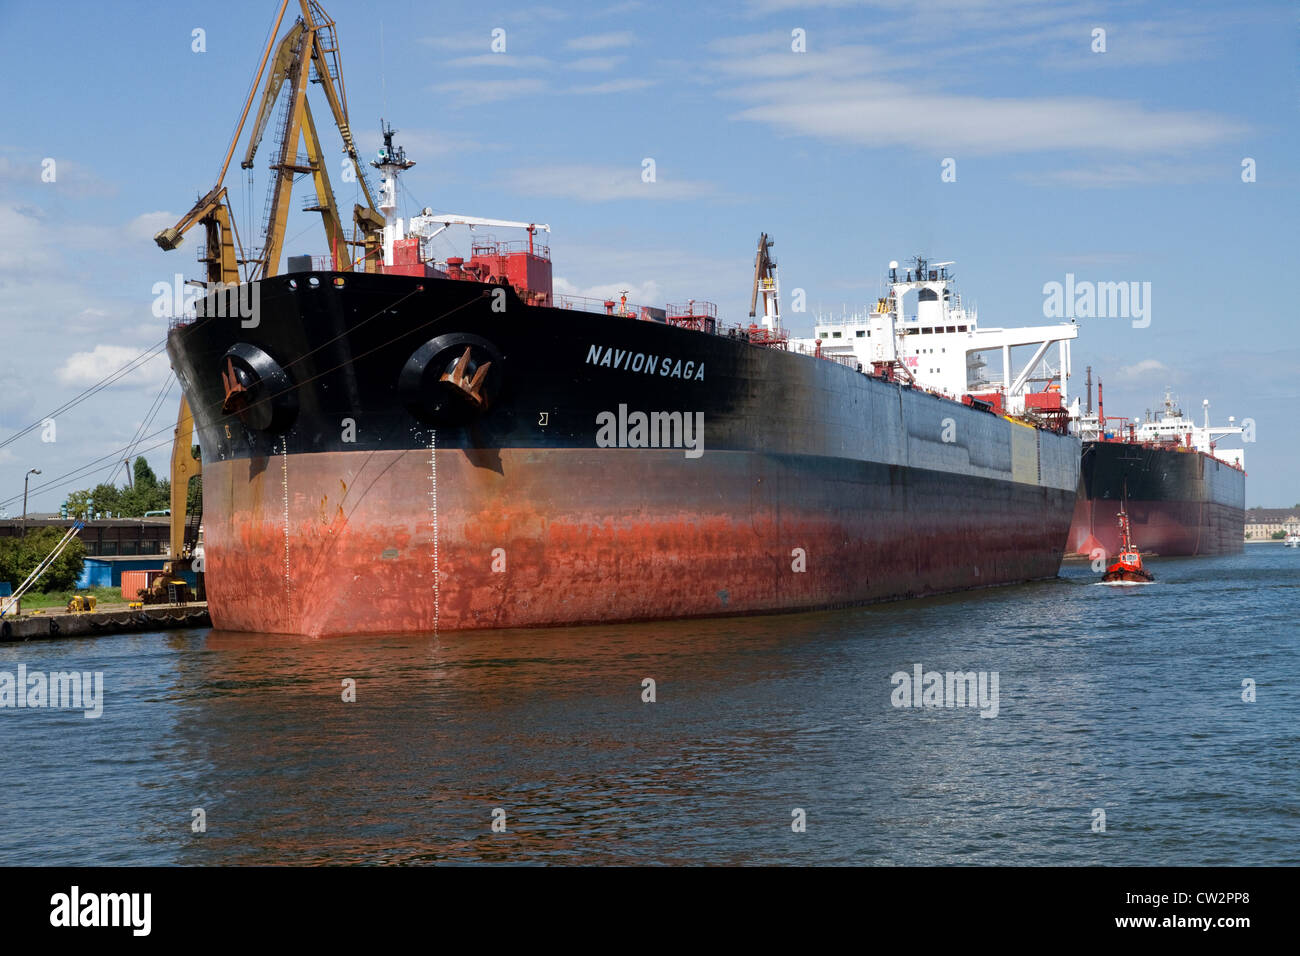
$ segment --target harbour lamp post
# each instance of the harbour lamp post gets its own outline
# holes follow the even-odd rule
[[[28,482],[32,474],[41,475],[40,469],[31,469],[26,474],[24,478],[23,516],[22,523],[22,533],[25,538],[27,514]]]

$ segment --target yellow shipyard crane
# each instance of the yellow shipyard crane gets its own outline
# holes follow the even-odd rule
[[[316,0],[298,0],[300,15],[283,37],[275,42],[290,0],[282,0],[272,32],[214,186],[173,226],[158,232],[154,241],[165,251],[179,247],[187,231],[200,223],[205,231],[205,287],[210,291],[277,275],[295,178],[311,175],[316,198],[303,209],[320,213],[336,271],[353,271],[352,247],[359,247],[365,271],[378,271],[385,218],[376,208],[351,131],[334,23]],[[281,113],[261,245],[245,256],[223,182],[264,75],[267,79],[240,168],[250,169],[278,99],[285,92],[286,99]],[[353,240],[344,235],[317,129],[306,95],[309,82],[321,87],[366,203],[353,205]],[[174,571],[190,559],[197,527],[187,528],[186,502],[189,478],[201,474],[201,462],[192,454],[193,420],[188,400],[182,395],[171,457],[171,562]]]

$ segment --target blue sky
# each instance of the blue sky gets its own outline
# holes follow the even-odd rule
[[[1081,393],[1085,364],[1105,383],[1109,415],[1141,415],[1171,386],[1190,411],[1210,398],[1214,420],[1253,417],[1258,441],[1247,446],[1248,506],[1300,502],[1300,347],[1297,343],[1297,29],[1295,5],[983,0],[812,2],[513,4],[332,3],[354,130],[370,156],[384,115],[418,164],[406,177],[408,207],[549,223],[557,289],[598,296],[629,288],[631,301],[655,305],[690,297],[714,300],[726,321],[745,320],[758,232],[774,235],[784,293],[803,288],[810,308],[862,307],[878,295],[887,261],[919,254],[955,260],[960,290],[989,326],[1042,324],[1045,282],[1078,280],[1151,282],[1151,326],[1111,318],[1081,320],[1071,389]],[[154,283],[197,274],[197,232],[178,252],[162,253],[150,239],[212,185],[278,6],[275,0],[58,5],[0,0],[0,75],[7,93],[0,142],[0,442],[162,339],[166,324],[151,313]],[[56,418],[56,442],[42,442],[39,429],[0,448],[0,500],[18,514],[25,470],[41,467],[43,483],[129,444],[169,373],[160,360]],[[236,161],[226,179],[242,232],[261,221],[269,134],[250,191]],[[325,253],[318,222],[295,214],[285,251]],[[55,509],[67,492],[107,478],[107,465],[65,485],[32,492],[31,510]],[[141,442],[154,469],[165,474],[163,435]],[[175,418],[173,387],[150,432]],[[335,191],[345,208],[356,196],[334,168]],[[796,335],[811,330],[808,313],[786,315]],[[956,160],[956,182],[941,182],[943,159]],[[656,182],[641,182],[643,159],[656,161]],[[56,181],[41,182],[43,159],[56,160]],[[506,53],[490,51],[495,28],[505,30]],[[206,53],[192,51],[193,29],[205,30]],[[1245,157],[1255,160],[1256,182],[1241,181]],[[792,51],[793,30],[804,30],[807,52]],[[1106,52],[1093,52],[1095,29],[1105,29]]]

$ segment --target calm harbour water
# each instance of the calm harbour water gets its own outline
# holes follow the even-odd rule
[[[1131,589],[1102,588],[1087,565],[1067,565],[1057,581],[837,612],[602,627],[314,641],[201,630],[0,646],[0,671],[103,671],[104,716],[89,721],[78,711],[0,709],[6,772],[0,804],[0,864],[532,863],[1185,864],[1300,864],[1300,550],[1257,544],[1234,557],[1152,560],[1157,584]],[[895,708],[890,676],[923,669],[999,672],[999,710],[992,720],[972,708]],[[192,809],[204,808],[207,833],[191,832]],[[356,679],[356,703],[341,701],[343,679]],[[1257,702],[1242,702],[1242,680],[1256,681]],[[791,830],[795,807],[806,811],[806,832]],[[642,702],[644,678],[655,680],[656,702]],[[491,831],[495,808],[505,811],[506,833]],[[1092,832],[1097,808],[1106,810],[1106,833]]]

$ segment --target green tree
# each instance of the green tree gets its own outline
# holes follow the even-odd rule
[[[75,516],[85,514],[88,509],[88,505],[93,502],[93,494],[91,490],[87,489],[70,493],[65,502],[69,516]]]
[[[15,588],[52,552],[67,531],[61,528],[51,527],[33,530],[24,537],[0,539],[0,580],[7,581]],[[85,546],[79,538],[74,538],[59,557],[33,585],[34,589],[43,591],[71,589],[81,574],[84,566]]]
[[[67,503],[70,516],[88,513],[88,504],[93,504],[94,511],[129,517],[142,517],[147,511],[168,509],[170,505],[170,481],[166,479],[159,481],[144,458],[137,458],[133,467],[134,487],[120,487],[103,482],[92,489],[74,492],[68,496]]]
[[[123,498],[122,491],[112,484],[101,483],[91,490],[91,496],[96,511],[102,513],[111,513],[116,514],[123,513]]]
[[[156,487],[158,483],[157,477],[144,457],[137,457],[133,464],[134,485],[137,490],[144,490]]]
[[[201,475],[197,475],[190,478],[187,489],[187,514],[201,513],[202,507],[202,480]]]

